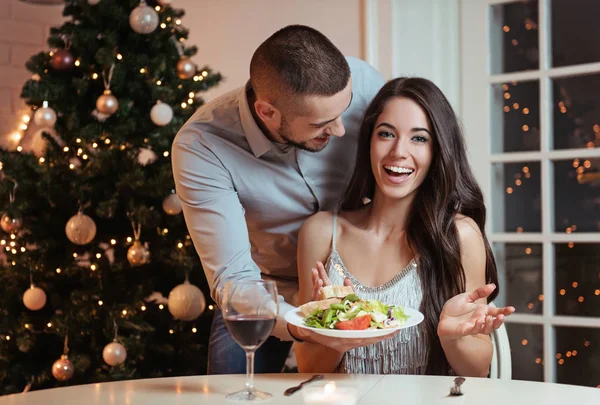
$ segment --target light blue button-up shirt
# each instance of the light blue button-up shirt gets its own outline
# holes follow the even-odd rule
[[[296,253],[298,232],[304,221],[317,211],[333,209],[339,201],[354,168],[359,128],[365,109],[384,82],[380,74],[366,62],[348,57],[351,72],[353,97],[350,107],[341,115],[347,133],[342,137],[331,137],[329,143],[321,152],[313,153],[271,142],[259,128],[252,115],[246,94],[246,87],[230,92],[201,107],[179,131],[172,146],[172,161],[177,193],[181,200],[186,224],[202,263],[215,302],[220,303],[220,294],[226,282],[244,279],[270,279],[276,281],[280,297],[279,309],[280,315],[273,334],[283,340],[290,340],[283,317],[291,308],[298,289],[297,262]]]

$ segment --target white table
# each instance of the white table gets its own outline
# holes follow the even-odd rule
[[[326,375],[327,380],[353,384],[358,389],[360,405],[497,405],[550,405],[557,404],[600,405],[600,389],[558,384],[467,378],[462,387],[463,396],[448,397],[449,389],[453,384],[453,377],[418,376],[344,375]],[[240,375],[161,378],[94,384],[43,390],[0,397],[0,405],[111,405],[115,404],[130,405],[204,405],[233,403],[223,399],[226,394],[244,387],[245,376]],[[283,396],[283,390],[311,377],[301,374],[256,375],[255,384],[258,389],[272,393],[274,398],[266,404],[303,404],[301,391],[289,397]]]

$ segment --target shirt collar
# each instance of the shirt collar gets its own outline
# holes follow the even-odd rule
[[[239,99],[239,108],[241,124],[245,135],[252,151],[257,158],[259,158],[273,147],[273,143],[269,140],[258,126],[251,112],[247,96],[247,92],[250,88],[250,81],[240,90]]]

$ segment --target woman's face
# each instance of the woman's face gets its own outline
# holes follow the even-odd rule
[[[418,104],[408,98],[397,97],[388,101],[383,111],[377,119],[372,133],[370,153],[372,170],[378,187],[385,196],[395,199],[414,198],[415,193],[426,177],[433,159],[433,138],[430,124],[425,113]]]

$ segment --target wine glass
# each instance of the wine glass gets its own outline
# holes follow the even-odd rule
[[[228,394],[227,399],[243,401],[261,401],[270,399],[272,395],[255,389],[253,381],[254,373],[254,355],[256,350],[265,342],[272,332],[278,315],[278,296],[276,284],[272,281],[243,280],[227,283],[224,289],[222,297],[222,308],[224,322],[232,337],[245,350],[247,360],[246,389],[241,391]]]

